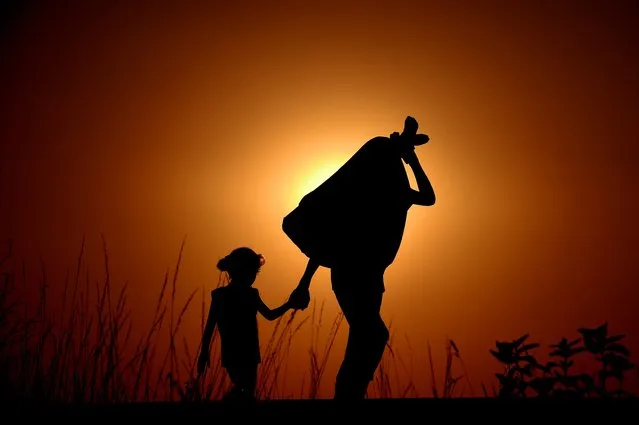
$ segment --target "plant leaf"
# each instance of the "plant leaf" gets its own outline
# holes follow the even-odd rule
[[[526,351],[531,350],[540,346],[540,344],[538,343],[529,343],[519,348],[518,352],[522,352]]]
[[[526,341],[526,340],[529,336],[529,334],[525,334],[511,343],[515,346],[513,347],[519,347],[522,343]]]
[[[582,340],[582,338],[578,338],[568,343],[569,346],[572,347],[577,344]]]
[[[512,355],[509,353],[505,353],[501,351],[496,351],[491,349],[490,352],[496,359],[502,363],[507,364],[511,364],[513,361]]]
[[[630,352],[627,347],[619,343],[613,343],[609,345],[606,348],[607,351],[612,351],[616,353],[621,354],[627,357],[631,356],[630,355]]]
[[[607,344],[614,343],[623,339],[624,337],[625,339],[625,334],[619,334],[621,335],[617,335],[610,337],[606,338],[606,340],[605,340]]]

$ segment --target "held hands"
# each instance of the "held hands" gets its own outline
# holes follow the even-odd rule
[[[296,310],[300,309],[303,310],[307,308],[310,302],[310,292],[306,287],[302,286],[298,286],[291,294],[289,298],[288,302],[291,307]]]

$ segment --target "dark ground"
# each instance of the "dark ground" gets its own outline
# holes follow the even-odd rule
[[[580,421],[604,420],[606,424],[618,420],[628,423],[634,423],[639,415],[639,399],[545,400],[534,399],[522,400],[503,400],[487,398],[449,399],[374,399],[353,403],[338,403],[332,400],[283,400],[258,402],[252,405],[214,402],[206,403],[140,403],[109,405],[80,405],[8,404],[1,407],[5,418],[10,417],[23,422],[28,422],[28,417],[45,418],[48,422],[57,419],[106,420],[110,421],[127,418],[175,421],[181,423],[196,422],[200,419],[218,419],[219,423],[238,423],[250,418],[262,421],[282,421],[286,423],[297,422],[332,421],[336,423],[369,421],[377,423],[381,420],[391,424],[404,421],[434,423],[487,420],[493,423],[497,422],[512,423],[530,419],[547,423],[567,423],[574,424]]]

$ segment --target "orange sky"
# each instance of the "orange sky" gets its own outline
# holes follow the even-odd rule
[[[386,275],[387,289],[382,312],[398,334],[400,352],[404,333],[411,342],[420,391],[427,393],[426,345],[429,340],[441,361],[447,335],[457,342],[473,382],[489,381],[498,367],[488,352],[496,339],[511,339],[527,332],[544,344],[575,335],[576,328],[609,321],[613,332],[628,332],[628,346],[639,350],[636,248],[639,234],[633,220],[639,213],[636,191],[638,90],[637,11],[632,2],[539,1],[535,2],[414,1],[266,2],[95,2],[64,2],[64,7],[25,2],[4,25],[2,37],[0,155],[1,236],[15,238],[17,256],[35,267],[41,254],[52,276],[63,276],[64,268],[73,266],[84,232],[89,240],[94,270],[100,269],[100,232],[107,238],[114,280],[129,281],[135,320],[150,321],[145,306],[160,288],[165,270],[175,264],[182,237],[187,236],[179,293],[183,298],[194,289],[216,285],[215,262],[236,246],[247,245],[264,254],[268,261],[256,284],[270,306],[285,300],[301,275],[306,260],[281,230],[281,221],[305,193],[338,168],[369,138],[401,130],[406,115],[414,116],[432,141],[416,151],[438,195],[435,207],[411,209],[401,250]],[[310,290],[331,316],[339,310],[329,287],[328,270],[320,270]],[[326,378],[325,394],[329,394],[346,335],[343,329]],[[306,370],[309,333],[296,342],[296,365]],[[190,336],[197,344],[200,310],[196,307],[189,318]]]

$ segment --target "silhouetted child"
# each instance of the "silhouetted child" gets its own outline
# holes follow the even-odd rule
[[[202,340],[202,346],[198,362],[198,373],[202,374],[210,359],[209,347],[215,326],[217,325],[221,341],[221,364],[227,371],[233,387],[224,399],[253,399],[255,395],[258,365],[261,361],[257,321],[258,312],[269,321],[276,320],[292,308],[289,300],[278,308],[272,310],[264,304],[257,289],[252,287],[261,268],[264,264],[264,257],[246,246],[234,250],[218,262],[217,267],[220,271],[228,272],[229,284],[215,289],[211,293],[211,303]]]

